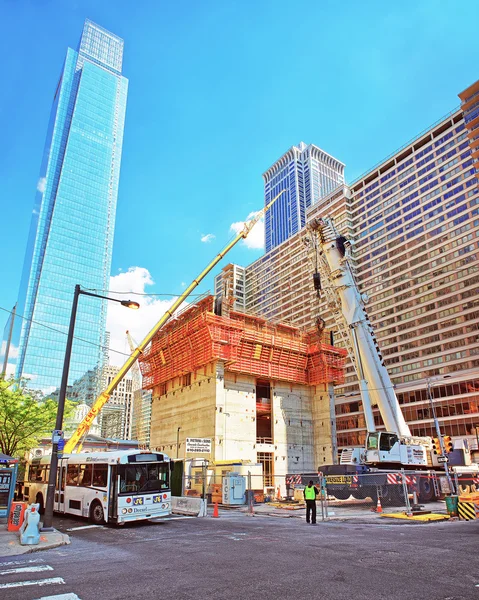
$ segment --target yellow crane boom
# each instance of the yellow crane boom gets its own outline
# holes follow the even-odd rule
[[[246,238],[256,223],[263,217],[266,212],[286,190],[283,190],[274,198],[250,221],[245,224],[241,232],[230,242],[224,248],[172,304],[138,346],[130,355],[106,389],[98,397],[93,404],[90,410],[71,437],[66,443],[64,449],[64,453],[71,453],[80,441],[88,432],[93,421],[123,378],[159,330],[173,315],[190,294],[225,255],[242,239]]]

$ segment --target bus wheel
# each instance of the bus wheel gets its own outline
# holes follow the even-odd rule
[[[35,504],[39,504],[39,511],[40,515],[43,515],[44,513],[44,503],[43,496],[41,493],[37,493],[35,501]]]
[[[103,508],[100,502],[96,501],[92,503],[90,510],[90,519],[93,524],[99,525],[104,523],[104,513]]]

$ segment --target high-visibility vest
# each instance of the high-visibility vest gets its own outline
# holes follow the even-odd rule
[[[308,500],[315,500],[316,498],[316,491],[314,486],[310,486],[312,487],[306,487],[304,490],[305,499]]]

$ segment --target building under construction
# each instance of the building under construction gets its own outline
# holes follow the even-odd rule
[[[174,457],[192,458],[196,455],[186,453],[186,438],[211,439],[211,453],[198,455],[217,465],[231,460],[262,464],[264,486],[284,486],[284,474],[314,471],[320,464],[334,460],[335,445],[333,385],[341,383],[344,377],[345,351],[324,343],[322,331],[305,332],[295,327],[268,322],[264,319],[231,310],[221,316],[215,313],[214,296],[207,296],[166,324],[156,335],[140,359],[144,388],[152,391],[151,447],[159,448]]]

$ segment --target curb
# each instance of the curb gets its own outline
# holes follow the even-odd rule
[[[70,536],[59,532],[56,533],[57,541],[50,541],[41,542],[36,545],[21,545],[18,540],[11,540],[5,544],[5,550],[9,549],[5,554],[2,552],[3,548],[3,543],[0,547],[0,560],[8,558],[10,556],[18,556],[48,550],[62,546],[71,544]]]
[[[32,553],[55,548],[61,546],[66,545],[70,545],[71,541],[69,535],[65,534],[61,534],[63,538],[57,542],[48,543],[41,546],[39,545],[32,546],[24,553]]]

